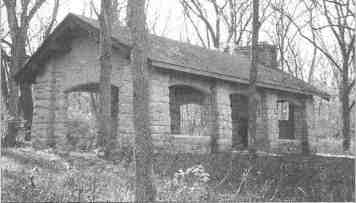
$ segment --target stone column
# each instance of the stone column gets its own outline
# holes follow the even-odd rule
[[[218,146],[218,151],[230,151],[232,146],[232,128],[231,109],[230,94],[228,90],[228,87],[223,84],[218,82],[216,85],[216,94],[215,92],[216,98],[217,119],[218,127],[218,138],[217,142]]]
[[[50,94],[51,90],[50,83],[50,74],[47,70],[44,74],[36,78],[36,82],[33,86],[34,108],[32,127],[32,144],[34,148],[41,149],[46,148],[48,138],[47,134],[48,130],[48,124],[50,109],[49,110],[50,102]]]
[[[272,150],[278,148],[278,140],[279,132],[278,123],[277,104],[277,95],[267,92],[265,96],[266,96],[265,100],[266,104],[266,111],[267,129],[266,129],[269,141],[270,146],[270,150]]]
[[[48,66],[48,67],[47,71],[51,74],[49,76],[50,78],[49,100],[49,108],[48,117],[47,136],[48,136],[47,141],[47,145],[50,147],[54,147],[56,143],[55,136],[55,125],[56,117],[55,119],[56,112],[55,114],[56,108],[56,96],[57,92],[56,87],[56,77],[55,68],[52,61],[51,61]]]
[[[131,74],[130,70],[130,66],[123,66],[122,73],[123,76],[121,80],[121,84],[119,88],[119,96],[118,119],[118,128],[119,136],[117,137],[120,147],[126,143],[134,144],[134,134],[133,111],[133,86]]]
[[[55,66],[55,61],[50,61],[47,65],[45,73],[37,78],[34,87],[33,93],[34,97],[34,113],[32,130],[33,138],[33,146],[38,149],[43,149],[49,147],[54,147],[63,148],[66,144],[66,136],[67,128],[65,124],[66,120],[66,98],[65,94],[61,89],[64,79],[64,75],[61,68]]]
[[[48,125],[49,131],[54,134],[49,134],[50,138],[50,144],[53,144],[51,139],[54,138],[54,144],[56,148],[62,151],[68,149],[67,136],[68,129],[66,124],[67,120],[67,106],[68,108],[67,100],[67,96],[63,88],[63,84],[65,81],[65,67],[58,67],[54,61],[51,70],[52,83],[51,84],[51,101],[50,101],[52,109],[50,114],[50,118],[54,118],[53,124],[51,119],[49,127]]]
[[[304,154],[308,154],[310,152],[309,139],[309,138],[312,134],[314,129],[314,109],[313,98],[306,98],[303,102],[302,120],[303,122],[303,134],[301,142],[302,151]]]
[[[150,118],[151,132],[153,140],[155,146],[161,147],[165,147],[167,139],[169,139],[171,129],[169,97],[169,75],[161,73],[155,70],[150,70],[150,79],[149,83],[150,87],[149,89],[150,93],[149,102],[150,114]]]
[[[216,83],[214,83],[211,88],[211,92],[210,95],[206,96],[206,101],[203,102],[208,106],[208,131],[210,134],[210,143],[211,141],[210,148],[211,152],[214,153],[218,151],[219,128],[218,116],[217,97],[217,90]]]
[[[269,140],[268,133],[267,128],[268,130],[268,124],[269,120],[268,115],[269,113],[266,94],[265,92],[261,92],[259,93],[260,97],[258,104],[257,113],[257,120],[256,137],[256,141],[255,146],[256,144],[256,149],[266,151],[268,151],[269,147]]]

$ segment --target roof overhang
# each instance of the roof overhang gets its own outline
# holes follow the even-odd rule
[[[99,29],[91,24],[73,14],[68,14],[66,18],[62,21],[36,51],[26,63],[23,68],[18,71],[14,76],[16,81],[21,82],[28,82],[33,83],[35,82],[35,78],[44,68],[43,62],[49,57],[55,54],[67,52],[71,50],[67,43],[63,43],[62,40],[69,39],[76,36],[78,33],[78,29],[85,32],[96,40],[99,41]],[[155,59],[150,56],[150,60],[153,66],[160,68],[179,71],[223,80],[245,84],[250,84],[248,79],[206,70],[199,69],[200,68],[177,64],[170,61],[164,61]],[[264,88],[274,89],[289,92],[312,96],[315,95],[327,100],[330,100],[330,95],[315,88],[315,90],[302,90],[299,88],[290,88],[270,83],[262,82],[257,82],[257,86]],[[113,37],[113,48],[117,50],[126,58],[130,58],[131,47],[119,41]]]
[[[201,69],[192,67],[188,67],[180,65],[175,64],[170,62],[160,61],[161,60],[150,59],[151,61],[152,66],[165,69],[172,70],[180,71],[202,76],[215,78],[220,79],[227,81],[239,83],[244,84],[249,84],[249,80],[242,78],[236,77],[215,72],[207,71],[202,71]],[[258,81],[257,84],[258,87],[273,89],[289,92],[291,92],[299,94],[312,96],[315,95],[329,101],[330,97],[330,95],[326,93],[322,92],[308,92],[304,91],[294,88],[289,88],[276,85],[268,83]]]

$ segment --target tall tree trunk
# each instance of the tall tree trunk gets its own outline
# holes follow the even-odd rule
[[[259,0],[253,0],[253,12],[252,35],[251,58],[250,77],[249,88],[248,111],[249,119],[248,128],[249,144],[248,142],[249,149],[250,151],[255,152],[256,137],[256,133],[257,123],[256,124],[257,116],[257,107],[258,103],[257,96],[257,91],[256,86],[258,69],[257,71],[257,47],[258,43],[259,21],[259,13],[258,15],[259,7]]]
[[[350,95],[349,86],[349,71],[347,61],[344,59],[342,75],[342,85],[340,93],[342,95],[340,95],[342,106],[342,133],[344,138],[343,141],[343,150],[347,152],[350,148],[350,143],[351,139],[350,134],[350,116],[351,110],[349,104],[349,93]]]
[[[19,117],[19,95],[18,86],[16,82],[13,77],[9,78],[9,113],[10,119],[7,125],[7,132],[4,139],[4,145],[8,147],[13,147],[16,143],[16,139],[18,131]],[[27,28],[23,27],[17,29],[15,34],[12,35],[12,45],[11,56],[12,54],[10,65],[10,76],[12,76],[22,67],[24,63],[26,58],[25,45],[26,45],[25,41],[25,37],[27,33]]]
[[[0,43],[0,92],[1,90],[0,95],[0,148],[2,145],[2,139],[3,133],[4,111],[4,105],[3,90],[3,66],[2,51],[2,47]],[[2,14],[1,10],[2,10],[0,7],[0,26],[2,23]],[[0,37],[2,37],[3,36],[2,29],[0,29]]]
[[[32,4],[32,8],[30,8],[30,1],[24,1],[2,0],[6,8],[7,14],[7,22],[11,39],[11,55],[8,88],[9,88],[8,109],[10,120],[7,125],[8,129],[4,139],[4,146],[14,146],[16,143],[16,138],[18,130],[18,126],[20,115],[20,110],[24,113],[24,117],[27,121],[24,123],[28,131],[32,121],[32,107],[33,109],[32,98],[31,85],[27,83],[20,84],[21,98],[19,98],[19,87],[13,76],[22,68],[26,60],[26,39],[30,21],[46,0],[37,0]],[[17,8],[17,4],[21,4],[21,8]],[[27,133],[27,140],[29,137]]]
[[[112,51],[112,42],[111,38],[112,34],[112,0],[101,0],[101,7],[99,19],[100,23],[100,67],[101,65],[100,74],[100,130],[98,144],[104,147],[104,154],[107,159],[109,155],[109,146],[111,136],[112,138],[111,117],[111,79],[112,65],[111,61]]]
[[[149,97],[148,80],[148,69],[147,46],[147,36],[145,24],[146,23],[145,8],[145,0],[129,0],[127,7],[127,20],[131,31],[133,42],[133,47],[131,53],[131,57],[133,85],[134,98],[133,99],[134,119],[135,137],[135,172],[136,176],[135,187],[135,200],[138,202],[151,202],[155,200],[155,190],[152,181],[152,164],[153,146],[149,123],[149,108],[148,101]]]

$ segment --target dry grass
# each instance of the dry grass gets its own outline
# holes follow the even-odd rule
[[[133,176],[132,169],[126,169],[119,165],[114,165],[113,163],[96,158],[89,154],[73,155],[69,157],[61,157],[51,152],[35,151],[29,147],[25,149],[9,149],[3,152],[1,160],[3,184],[2,196],[3,200],[8,201],[24,202],[33,201],[124,201],[133,201],[132,184]]]
[[[196,191],[203,191],[200,200],[216,202],[257,201],[314,201],[349,200],[354,199],[354,193],[350,196],[348,187],[354,187],[354,182],[350,183],[349,178],[349,161],[330,159],[325,162],[314,156],[307,164],[297,159],[292,162],[284,161],[292,158],[262,157],[257,159],[252,167],[244,157],[239,157],[231,164],[232,170],[227,174],[230,165],[228,155],[222,154],[197,156],[181,154],[175,157],[163,155],[155,156],[155,174],[154,178],[157,189],[158,198],[165,201],[167,197],[172,200],[191,199],[190,195],[200,198],[195,192],[191,193],[184,188],[185,184],[174,184],[174,174],[180,169],[184,170],[201,163],[211,179],[205,184],[200,184],[199,188],[195,188],[195,183],[189,183],[190,187]],[[2,201],[31,202],[56,201],[60,202],[75,201],[131,201],[135,198],[133,193],[134,185],[134,171],[131,164],[115,163],[98,158],[94,153],[72,153],[68,156],[60,156],[51,151],[36,151],[31,148],[19,148],[3,151],[0,163],[2,170]],[[308,165],[316,163],[315,168]],[[326,180],[321,178],[325,176],[330,177]],[[329,166],[331,169],[321,169]],[[345,177],[341,179],[340,172]]]

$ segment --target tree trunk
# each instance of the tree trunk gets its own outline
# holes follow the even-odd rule
[[[19,98],[19,87],[13,76],[22,68],[26,60],[26,41],[28,32],[29,24],[31,20],[46,0],[39,0],[34,2],[30,10],[30,1],[23,1],[3,0],[7,12],[7,22],[11,39],[11,55],[9,76],[8,83],[9,90],[8,107],[9,116],[11,117],[8,123],[8,128],[4,140],[6,146],[14,146],[16,143],[16,139],[18,128],[20,114],[20,110],[24,113],[24,117],[27,121],[25,122],[25,126],[29,131],[32,121],[33,108],[31,86],[29,83],[20,84],[21,96],[23,98]],[[28,130],[26,138],[29,139],[29,132]],[[17,4],[21,4],[21,8],[17,8]]]
[[[0,43],[0,92],[1,90],[0,95],[0,148],[2,145],[2,138],[3,134],[4,112],[4,104],[5,104],[3,96],[3,67],[4,69],[3,65],[2,52],[2,47]],[[2,13],[0,8],[0,26],[2,23]],[[0,36],[3,36],[2,30],[0,30]]]
[[[111,38],[112,34],[112,0],[101,0],[101,9],[99,18],[100,24],[100,67],[101,65],[100,74],[100,83],[99,87],[100,91],[100,130],[98,142],[99,146],[104,147],[104,154],[107,159],[109,155],[109,149],[108,145],[112,136],[111,121],[111,79],[112,65],[111,61],[112,51],[112,42]]]
[[[20,99],[20,109],[21,109],[23,113],[23,117],[25,121],[24,127],[26,131],[25,132],[25,139],[26,141],[30,141],[31,139],[31,130],[33,114],[33,105],[32,94],[31,85],[28,83],[23,83],[21,84],[20,85],[20,90],[21,94]]]
[[[257,0],[253,0],[253,20],[252,27],[253,25],[252,34],[251,59],[250,77],[249,88],[248,111],[249,118],[248,129],[248,134],[249,140],[248,144],[249,148],[250,151],[255,152],[256,133],[257,123],[256,124],[257,116],[257,107],[258,103],[257,98],[257,91],[256,86],[258,69],[257,71],[257,52],[259,24],[259,13],[258,15],[259,7],[259,1]]]
[[[4,139],[4,145],[8,147],[13,147],[16,143],[16,138],[18,133],[19,121],[20,120],[19,115],[20,111],[19,110],[19,95],[18,86],[14,78],[12,77],[9,80],[9,113],[10,119],[7,125],[7,132]],[[26,45],[25,41],[25,37],[27,32],[27,28],[18,28],[16,33],[12,35],[12,43],[10,71],[10,76],[13,76],[21,68],[25,61],[26,57],[25,45]]]
[[[343,143],[343,150],[347,152],[350,148],[350,143],[351,139],[350,134],[350,109],[349,94],[350,94],[348,81],[349,81],[349,73],[347,61],[343,63],[342,80],[342,86],[341,90],[340,95],[342,106],[342,133],[344,138]]]
[[[127,15],[128,25],[131,31],[133,42],[133,47],[131,53],[131,57],[133,85],[134,98],[133,99],[134,121],[135,135],[135,172],[136,176],[135,187],[135,201],[140,202],[151,202],[155,200],[155,190],[152,181],[152,164],[153,146],[149,123],[149,108],[148,101],[149,97],[148,80],[148,69],[147,46],[147,35],[145,25],[146,21],[145,10],[145,0],[129,0],[127,7]]]

